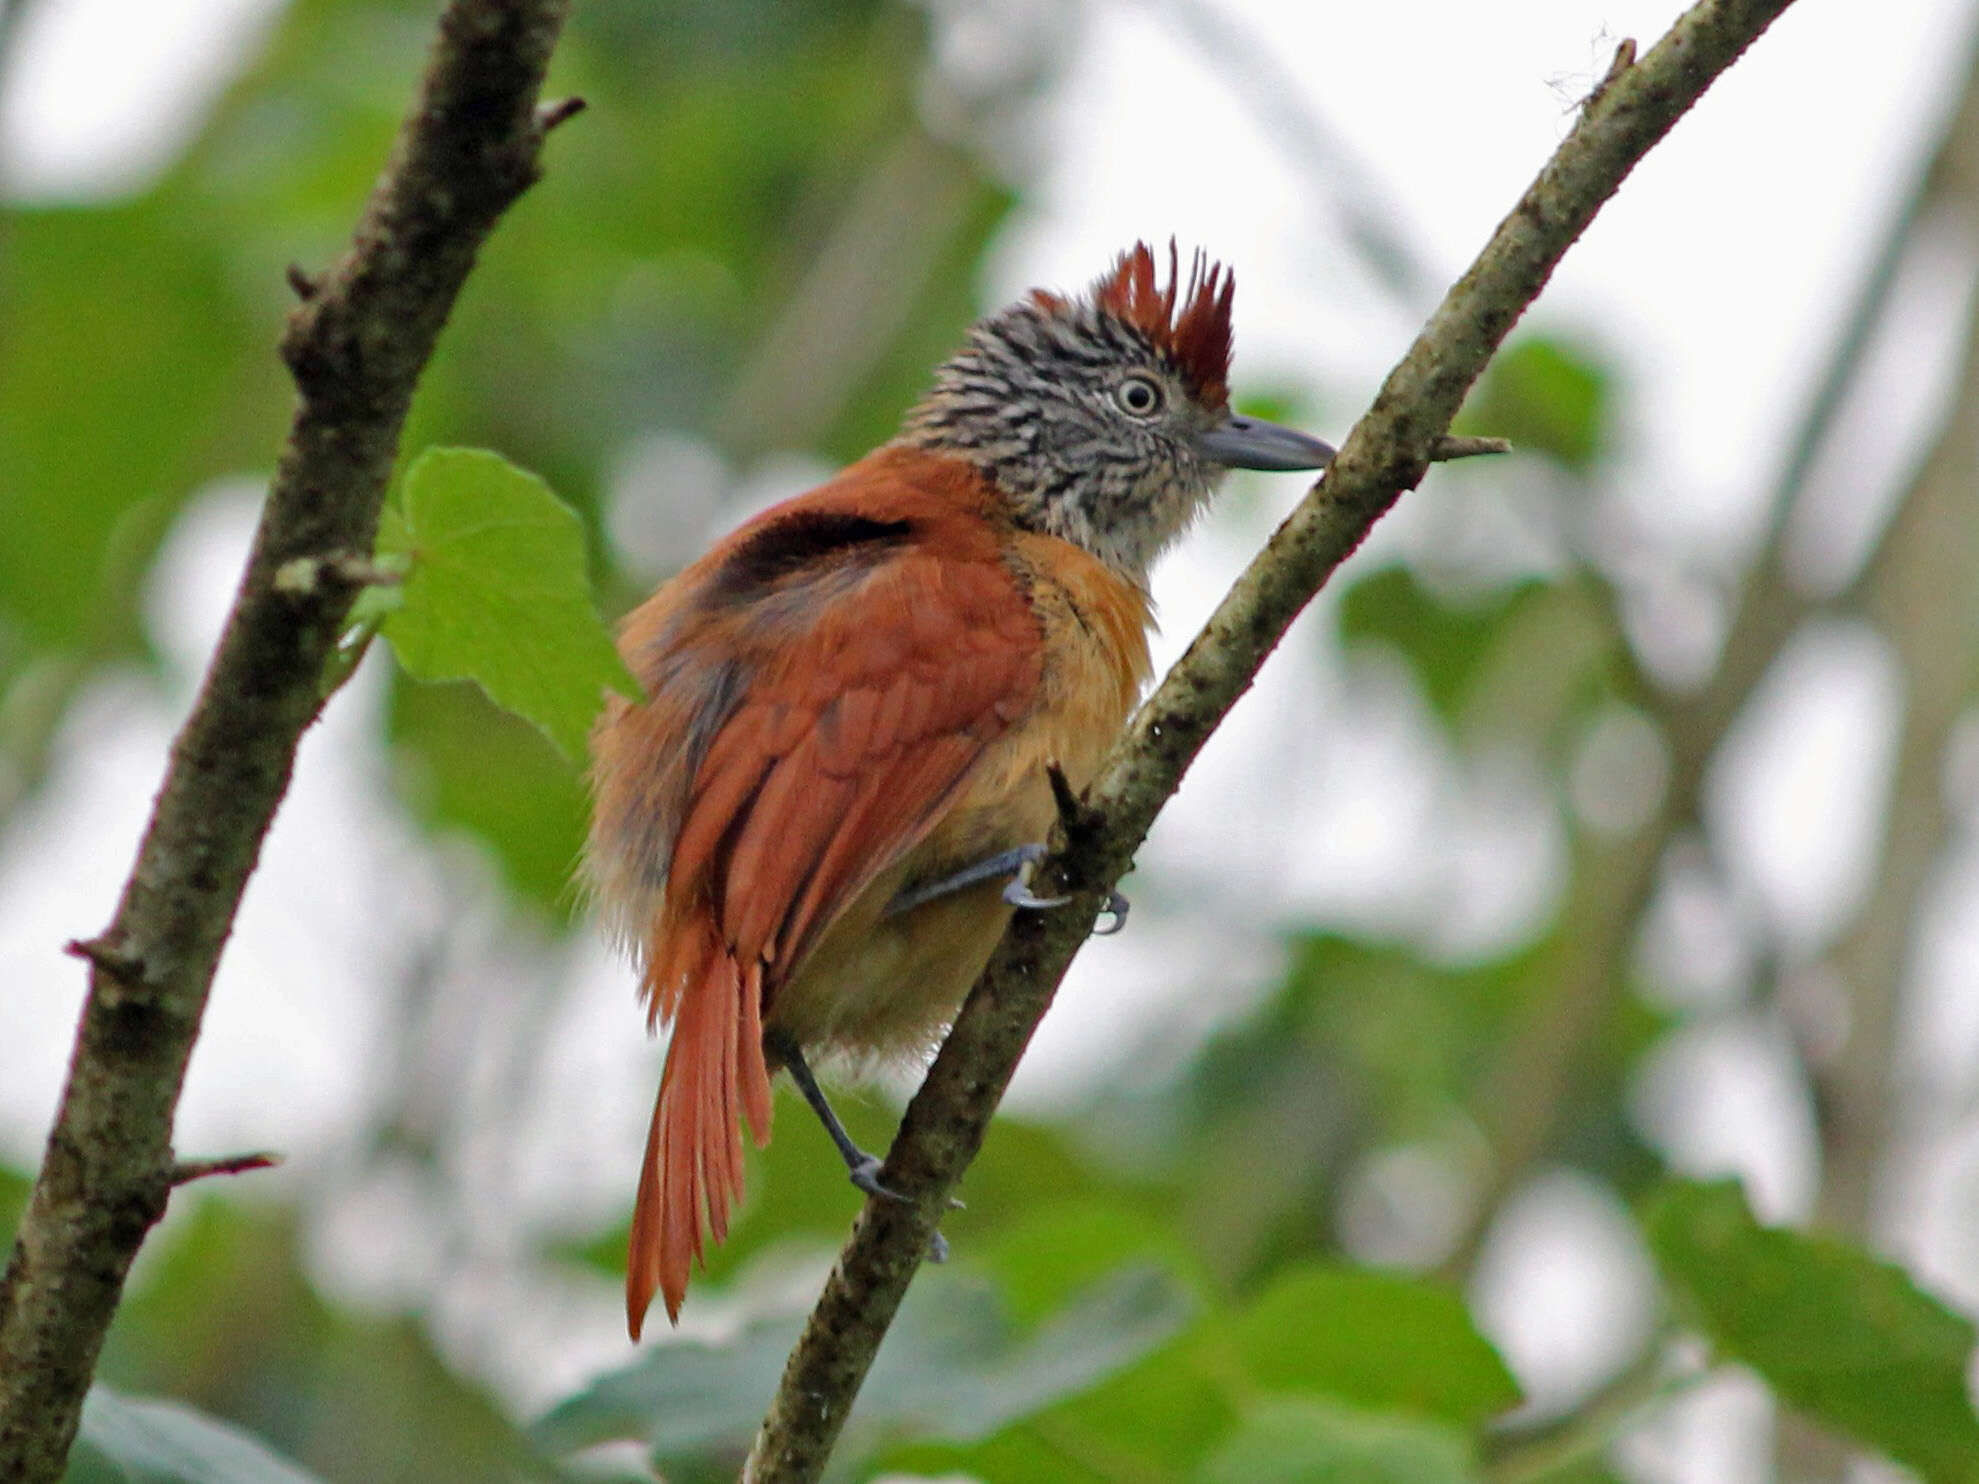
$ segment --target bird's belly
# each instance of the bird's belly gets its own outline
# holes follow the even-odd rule
[[[869,1061],[905,1060],[922,1056],[950,1022],[1000,937],[1012,911],[999,897],[1001,882],[988,882],[924,904],[893,919],[870,910],[853,912],[827,933],[792,980],[781,989],[770,1011],[769,1027],[786,1033],[807,1049]],[[873,893],[875,907],[890,899],[897,873],[889,873]]]
[[[863,1059],[900,1060],[923,1056],[953,1018],[1006,927],[1012,910],[1002,899],[1004,876],[928,901],[894,918],[885,909],[903,888],[941,879],[1019,845],[1045,840],[1057,811],[1045,769],[1047,758],[1061,764],[1074,788],[1083,788],[1097,764],[1107,733],[1075,741],[1057,728],[1039,728],[999,740],[972,771],[961,797],[903,863],[878,878],[826,934],[771,1005],[766,1023],[807,1048]]]

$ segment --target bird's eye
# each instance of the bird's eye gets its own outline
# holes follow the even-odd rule
[[[1147,377],[1138,375],[1126,378],[1115,388],[1114,399],[1122,410],[1136,417],[1147,417],[1160,410],[1164,399],[1162,390],[1158,383]]]

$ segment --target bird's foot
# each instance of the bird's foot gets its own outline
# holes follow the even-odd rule
[[[951,874],[901,891],[887,906],[885,916],[894,917],[942,897],[1006,876],[1010,878],[1002,888],[1001,899],[1016,909],[1047,910],[1072,902],[1072,895],[1043,896],[1030,889],[1029,878],[1034,867],[1048,856],[1048,848],[1041,842],[1031,842],[995,854]],[[1095,935],[1112,935],[1124,927],[1128,909],[1127,899],[1116,890],[1110,893],[1104,910],[1113,920],[1108,926],[1095,928]]]
[[[849,1176],[852,1184],[868,1195],[907,1204],[911,1198],[882,1183],[878,1178],[883,1164],[881,1159],[870,1154],[862,1154],[858,1162],[849,1164]],[[946,1263],[950,1254],[950,1248],[944,1236],[938,1230],[930,1234],[926,1259],[934,1264]],[[952,1208],[961,1209],[964,1203],[952,1197],[947,1204]]]
[[[863,1193],[905,1204],[911,1202],[909,1197],[881,1183],[879,1177],[884,1161],[878,1156],[855,1150],[856,1158],[849,1158],[847,1162],[850,1182]]]
[[[1033,842],[1004,853],[1010,864],[1005,868],[1015,872],[1002,891],[1003,900],[1014,907],[1035,910],[1055,908],[1071,901],[1071,895],[1040,897],[1031,890],[1028,882],[1033,869],[1048,853],[1045,844]]]
[[[1053,908],[1069,903],[1073,899],[1071,895],[1040,897],[1029,889],[1028,878],[1030,870],[1047,855],[1047,849],[1043,844],[1029,844],[1007,854],[1018,858],[1017,873],[1003,889],[1003,899],[1014,907],[1037,910]],[[1102,911],[1112,919],[1108,925],[1093,927],[1094,936],[1111,936],[1124,928],[1130,907],[1128,899],[1117,890],[1111,890]]]
[[[931,901],[1007,876],[1017,877],[1004,887],[1003,898],[1014,906],[1045,907],[1058,905],[1067,898],[1045,899],[1032,897],[1021,884],[1023,875],[1047,854],[1043,843],[1030,843],[994,854],[947,875],[903,890],[887,905],[885,916],[897,916]]]

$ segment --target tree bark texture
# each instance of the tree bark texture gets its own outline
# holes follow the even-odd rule
[[[0,1478],[31,1484],[59,1479],[131,1260],[165,1206],[173,1174],[172,1121],[214,971],[263,838],[289,783],[296,745],[322,704],[322,677],[364,573],[412,391],[481,245],[504,210],[536,179],[543,134],[563,114],[538,112],[538,93],[566,11],[565,0],[455,0],[445,8],[424,80],[346,254],[321,277],[290,274],[301,297],[280,346],[301,393],[240,588],[191,714],[177,737],[136,862],[108,929],[73,949],[90,963],[89,991],[56,1120],[0,1291]]]

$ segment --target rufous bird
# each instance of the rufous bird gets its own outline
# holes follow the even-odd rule
[[[1082,790],[1117,737],[1149,674],[1149,563],[1193,520],[1228,467],[1293,471],[1324,467],[1334,451],[1320,440],[1228,410],[1233,278],[1198,254],[1185,288],[1172,243],[1165,287],[1145,244],[1126,252],[1082,299],[1039,290],[977,325],[894,438],[827,482],[752,519],[659,589],[625,621],[619,644],[647,699],[612,698],[593,736],[595,808],[585,871],[606,919],[637,957],[650,1024],[673,1027],[637,1190],[627,1272],[628,1328],[636,1341],[656,1289],[674,1320],[704,1243],[722,1241],[744,1181],[742,1118],[761,1145],[771,1132],[771,1076],[785,1069],[821,1117],[860,1189],[883,1195],[879,1163],[844,1134],[809,1069],[820,1054],[869,1060],[926,1054],[986,962],[1014,909],[1052,906],[1025,885],[1056,813],[1050,768]]]

